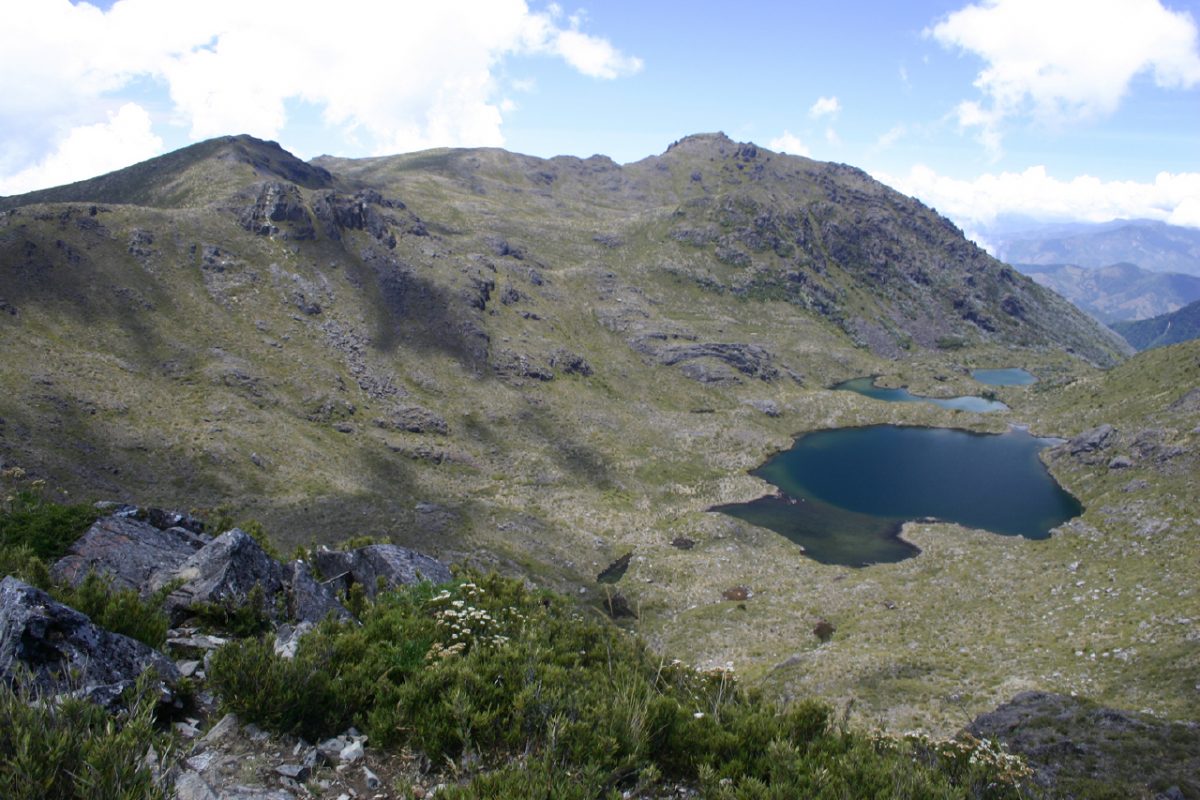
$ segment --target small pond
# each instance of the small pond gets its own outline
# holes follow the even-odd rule
[[[971,375],[975,380],[986,385],[1001,386],[1027,386],[1036,383],[1037,378],[1026,370],[1019,368],[1002,368],[998,369],[980,369],[972,370]]]
[[[1037,539],[1048,537],[1050,529],[1081,513],[1080,503],[1055,482],[1037,456],[1040,450],[1056,440],[1035,437],[1018,429],[1004,434],[981,434],[949,429],[882,425],[813,432],[798,437],[790,450],[777,454],[751,473],[778,487],[779,494],[744,503],[722,505],[711,508],[777,532],[803,546],[807,555],[822,563],[860,567],[875,563],[895,562],[917,555],[918,548],[897,538],[903,522],[933,518],[1002,534]]]
[[[850,391],[874,399],[890,402],[923,402],[935,404],[944,408],[983,413],[1003,411],[1008,410],[1008,406],[1002,402],[976,396],[962,396],[950,398],[935,398],[916,395],[903,388],[883,388],[875,385],[875,377],[869,376],[850,380],[834,385],[831,389]]]

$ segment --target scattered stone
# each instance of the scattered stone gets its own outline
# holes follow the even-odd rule
[[[722,592],[722,596],[725,600],[732,601],[744,601],[753,596],[751,590],[744,586],[739,585],[727,589]]]
[[[362,769],[364,781],[368,789],[373,791],[381,788],[382,782],[378,776],[371,770],[365,766]]]
[[[338,754],[338,760],[344,764],[353,764],[363,759],[365,755],[364,749],[361,741],[355,740],[346,745]]]
[[[560,369],[567,374],[578,375],[586,377],[593,375],[593,367],[580,355],[560,348],[555,350],[551,355],[549,361],[551,367]]]
[[[175,781],[175,800],[222,800],[209,784],[205,781],[197,771],[189,770],[182,773]]]
[[[176,666],[181,676],[185,678],[193,677],[203,662],[196,660],[181,660],[176,662]]]
[[[189,722],[176,722],[173,726],[174,730],[185,739],[193,739],[199,736],[200,732],[195,726]]]
[[[1125,469],[1130,468],[1135,464],[1128,456],[1116,456],[1108,462],[1108,469],[1112,470]]]
[[[203,745],[212,745],[217,743],[229,736],[237,732],[240,724],[236,715],[232,713],[227,713],[224,717],[206,733],[202,740]]]
[[[275,654],[285,659],[293,659],[297,652],[300,641],[304,635],[311,631],[316,625],[310,621],[304,621],[295,626],[287,624],[280,625],[276,631],[274,647]]]
[[[781,413],[779,406],[774,400],[755,400],[747,401],[747,404],[763,413],[769,417],[774,418],[779,417]]]
[[[161,653],[134,639],[107,631],[93,624],[87,616],[56,601],[48,594],[8,575],[0,581],[0,679],[11,684],[22,669],[28,670],[36,689],[52,694],[71,692],[111,709],[119,707],[121,693],[134,685],[141,674],[152,669],[158,673],[163,702],[171,702],[174,694],[169,687],[181,678],[173,662]]]
[[[303,782],[307,780],[311,773],[310,767],[299,764],[288,764],[277,765],[274,770],[278,774],[284,777],[297,782]]]

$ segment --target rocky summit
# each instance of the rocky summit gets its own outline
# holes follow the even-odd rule
[[[1137,353],[1111,330],[970,242],[944,217],[849,166],[784,155],[713,133],[678,140],[659,155],[621,166],[606,157],[537,159],[496,149],[437,150],[379,158],[299,160],[275,144],[243,136],[214,139],[105,176],[0,202],[0,468],[44,482],[59,503],[117,497],[189,512],[110,513],[65,548],[46,579],[82,591],[91,573],[156,604],[179,627],[200,607],[234,625],[246,615],[277,632],[280,652],[293,655],[313,621],[350,618],[409,579],[450,580],[444,564],[507,575],[569,595],[582,611],[634,631],[653,650],[751,683],[777,700],[830,702],[850,724],[951,735],[970,719],[1035,692],[1058,710],[1079,696],[1167,734],[1195,718],[1199,600],[1194,586],[1200,345],[1194,341]],[[817,563],[782,535],[709,510],[775,491],[749,472],[805,431],[880,424],[935,426],[998,434],[1015,425],[1058,440],[1041,460],[1085,510],[1041,541],[1008,537],[925,518],[902,527],[917,557],[858,569]],[[886,403],[830,387],[864,375],[926,398],[984,395],[1007,410],[980,414],[920,402]],[[1031,386],[984,386],[971,378],[973,369],[1020,367],[1037,378]],[[190,661],[203,663],[207,633],[175,628],[174,640],[195,642]],[[239,726],[236,752],[272,749]],[[202,758],[188,779],[200,794],[211,777]],[[295,563],[273,556],[262,543],[309,554]],[[1173,777],[1156,791],[1193,789]],[[1072,726],[1095,715],[1070,709]],[[341,727],[345,748],[360,741]]]

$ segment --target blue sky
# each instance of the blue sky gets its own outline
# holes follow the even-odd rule
[[[390,1],[238,0],[0,0],[8,24],[0,29],[0,195],[86,178],[214,135],[245,132],[275,140],[302,157],[378,155],[437,146],[498,146],[539,156],[606,154],[623,163],[656,154],[685,134],[718,130],[772,149],[855,165],[934,206],[980,238],[1000,214],[1099,221],[1119,217],[1148,217],[1200,227],[1200,48],[1198,3],[1151,0],[1015,0],[807,3],[691,3],[602,0],[578,5],[499,0]]]

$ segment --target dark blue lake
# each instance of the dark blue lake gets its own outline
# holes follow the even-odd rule
[[[779,494],[748,502],[713,507],[718,511],[773,530],[803,546],[807,555],[822,563],[858,567],[910,558],[919,552],[915,546],[896,538],[904,521],[934,518],[1002,534],[1036,539],[1047,538],[1051,529],[1082,512],[1080,503],[1055,482],[1037,456],[1039,451],[1055,440],[1038,438],[1017,429],[1004,434],[981,434],[949,429],[881,425],[814,432],[799,437],[791,449],[775,455],[753,473],[779,488]]]
[[[998,369],[978,369],[971,372],[972,377],[977,381],[986,385],[1003,386],[1026,386],[1036,383],[1036,377],[1024,369],[1016,368],[1002,368]]]
[[[931,403],[945,408],[984,413],[1008,410],[1008,406],[1002,402],[976,396],[962,396],[950,398],[935,398],[916,395],[903,388],[887,388],[876,386],[874,377],[863,377],[846,381],[832,386],[833,390],[851,391],[870,398],[890,402],[920,402]]]

